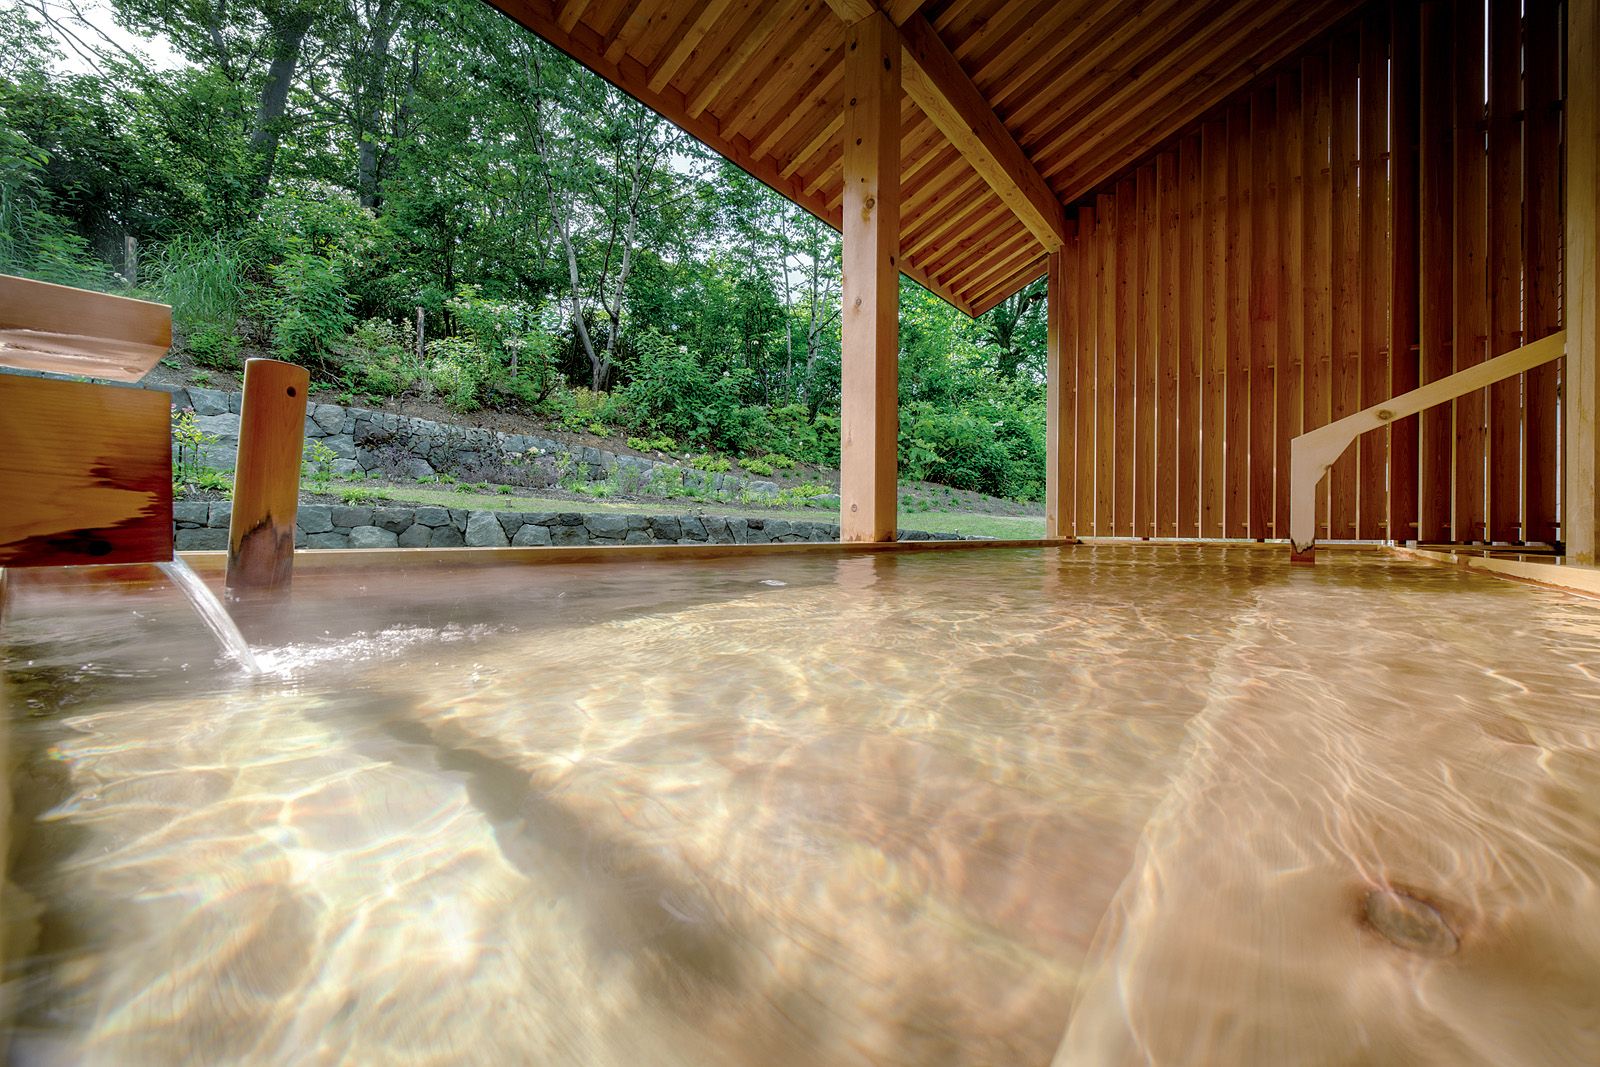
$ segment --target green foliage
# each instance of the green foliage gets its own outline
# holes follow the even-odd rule
[[[343,348],[344,380],[349,391],[377,397],[395,396],[406,390],[421,374],[421,369],[415,363],[404,326],[379,318],[369,318],[355,326]]]
[[[189,487],[202,489],[231,491],[231,480],[226,474],[204,464],[201,450],[217,441],[217,436],[200,430],[193,408],[178,408],[174,406],[171,410],[171,433],[175,451],[172,474],[175,494]]]
[[[342,490],[338,496],[345,505],[363,505],[377,502],[381,497],[370,489],[365,487],[353,487]]]
[[[274,351],[281,359],[327,365],[332,345],[343,338],[354,322],[342,268],[336,262],[310,252],[294,251],[269,268],[270,290],[263,303],[269,318]]]
[[[741,466],[750,473],[762,476],[770,476],[773,472],[773,467],[770,463],[758,458],[752,458],[741,461]]]
[[[672,438],[664,435],[660,435],[653,437],[627,437],[627,446],[639,451],[671,451],[675,449],[676,443]]]
[[[192,330],[207,325],[232,334],[249,298],[247,272],[250,265],[246,249],[237,242],[209,234],[178,234],[157,248],[147,261],[154,286],[161,299],[172,306],[174,322]]]
[[[479,346],[469,339],[458,337],[447,337],[426,343],[427,363],[426,372],[429,380],[444,397],[447,404],[455,410],[465,412],[476,410],[481,406],[484,386],[490,372],[489,357]]]
[[[726,457],[709,454],[704,454],[693,457],[689,462],[694,469],[711,473],[721,473],[729,471],[732,465],[730,460]]]
[[[546,400],[544,407],[546,414],[561,427],[569,431],[580,431],[593,424],[617,421],[618,404],[616,398],[610,394],[593,391],[587,388],[558,388]]]
[[[769,454],[765,458],[765,462],[773,468],[784,470],[793,469],[796,464],[794,460],[787,456],[780,453]]]
[[[326,493],[333,476],[332,466],[337,457],[333,449],[321,441],[309,441],[306,446],[302,464],[302,478],[315,492]]]
[[[619,393],[625,416],[635,427],[660,432],[700,444],[736,451],[756,442],[764,419],[761,409],[744,403],[741,399],[753,376],[744,368],[714,372],[685,348],[650,328],[640,337],[629,383]]]

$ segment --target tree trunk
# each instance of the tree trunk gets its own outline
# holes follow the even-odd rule
[[[304,40],[313,22],[313,10],[308,7],[297,7],[284,15],[271,31],[272,57],[250,137],[250,148],[257,161],[253,188],[253,202],[258,203],[265,195],[270,185],[289,95],[299,61]]]

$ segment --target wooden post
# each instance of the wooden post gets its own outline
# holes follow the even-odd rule
[[[1591,565],[1600,563],[1600,0],[1568,0],[1568,59],[1567,130],[1566,301],[1567,341],[1565,430],[1568,460],[1562,531],[1569,562]]]
[[[1075,478],[1074,447],[1076,328],[1067,309],[1068,263],[1076,270],[1077,241],[1070,233],[1068,243],[1048,257],[1047,295],[1046,490],[1046,538],[1067,538],[1074,535]]]
[[[291,577],[309,379],[306,369],[288,363],[265,359],[246,360],[231,517],[226,587],[230,600],[286,591]]]
[[[899,177],[901,45],[895,27],[883,14],[876,12],[847,27],[844,59],[843,238],[841,457],[841,540],[848,542],[893,541],[897,523],[899,204]]]

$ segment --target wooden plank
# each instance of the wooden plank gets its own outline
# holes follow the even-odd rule
[[[1178,397],[1179,383],[1179,285],[1182,236],[1182,206],[1179,195],[1179,162],[1177,152],[1167,151],[1156,157],[1158,237],[1156,359],[1158,390],[1156,413],[1154,536],[1179,537],[1177,486],[1180,466]]]
[[[1389,339],[1390,373],[1387,396],[1398,396],[1421,385],[1419,362],[1418,187],[1418,134],[1420,86],[1419,45],[1419,6],[1413,3],[1396,3],[1391,6],[1389,133],[1390,149],[1389,254]],[[1388,502],[1387,536],[1397,542],[1417,537],[1419,417],[1410,417],[1393,423],[1389,429]]]
[[[1133,535],[1144,538],[1155,537],[1155,495],[1158,347],[1162,340],[1159,335],[1159,258],[1160,236],[1156,208],[1156,177],[1154,164],[1147,164],[1136,171],[1137,249],[1137,276],[1131,310],[1135,323],[1133,400],[1134,412]]]
[[[1251,206],[1250,211],[1249,336],[1249,399],[1248,534],[1255,539],[1271,537],[1275,510],[1273,495],[1276,448],[1276,381],[1278,352],[1279,283],[1277,166],[1281,149],[1277,129],[1277,103],[1275,82],[1256,87],[1250,101]]]
[[[1201,145],[1198,133],[1183,138],[1178,145],[1178,173],[1181,234],[1178,277],[1178,319],[1177,536],[1196,537],[1200,536],[1201,400],[1204,389],[1203,360],[1206,336],[1202,276],[1205,259],[1205,203],[1201,178]]]
[[[1600,564],[1600,0],[1567,0],[1566,193],[1565,280],[1567,351],[1565,386],[1567,459],[1562,532],[1569,562],[1585,565]]]
[[[1136,332],[1137,236],[1138,220],[1135,181],[1130,175],[1115,186],[1116,236],[1115,314],[1116,318],[1115,377],[1115,485],[1113,509],[1113,529],[1116,536],[1135,536],[1133,501],[1135,466],[1135,422],[1134,399]]]
[[[170,308],[163,305],[0,274],[0,366],[130,382],[140,380],[167,352],[172,342]]]
[[[0,501],[0,568],[165,561],[173,557],[170,398],[165,392],[0,373]]]
[[[1331,379],[1332,417],[1337,420],[1360,410],[1361,336],[1361,256],[1357,157],[1359,37],[1347,34],[1334,39],[1330,60],[1332,123],[1330,158],[1332,178],[1331,230],[1333,243],[1332,370]],[[1357,537],[1358,470],[1355,455],[1347,454],[1336,463],[1329,475],[1331,495],[1329,533],[1331,540]]]
[[[1305,355],[1305,152],[1300,79],[1297,73],[1280,75],[1276,83],[1277,127],[1280,140],[1277,156],[1278,291],[1277,352],[1275,409],[1273,537],[1287,537],[1289,514],[1289,464],[1291,439],[1301,432],[1303,421],[1303,370]]]
[[[899,28],[905,51],[905,91],[1017,216],[1047,251],[1057,250],[1065,238],[1065,220],[1062,205],[926,19],[914,14]]]
[[[1201,537],[1211,538],[1224,537],[1224,406],[1227,368],[1228,238],[1229,192],[1227,123],[1215,121],[1203,124],[1201,131],[1201,161],[1205,222],[1205,246],[1203,291],[1204,313],[1203,352]]]
[[[1523,172],[1528,177],[1523,194],[1526,302],[1526,335],[1530,342],[1561,328],[1559,297],[1563,206],[1560,185],[1549,177],[1561,173],[1561,4],[1556,0],[1528,0],[1525,10],[1525,36]],[[1524,540],[1552,543],[1558,536],[1556,486],[1559,468],[1558,387],[1560,362],[1532,370],[1525,376],[1525,413]]]
[[[1455,0],[1436,0],[1421,6],[1419,190],[1419,297],[1418,318],[1420,383],[1433,382],[1453,372],[1453,158],[1454,80],[1453,57]],[[1451,508],[1454,464],[1452,407],[1444,405],[1421,412],[1419,451],[1418,540],[1437,544],[1451,538]]]
[[[1078,261],[1075,279],[1078,374],[1076,433],[1076,479],[1077,499],[1075,511],[1078,536],[1086,535],[1095,531],[1097,447],[1096,419],[1097,407],[1096,381],[1099,246],[1096,236],[1096,222],[1093,209],[1085,205],[1077,209]]]
[[[1489,157],[1488,162],[1490,326],[1489,355],[1497,355],[1521,345],[1522,286],[1521,89],[1521,0],[1490,0],[1490,46]],[[1522,395],[1522,380],[1515,378],[1494,384],[1488,394],[1488,525],[1490,541],[1517,542],[1523,540],[1520,521]]]
[[[1455,157],[1453,336],[1454,370],[1466,369],[1484,360],[1488,332],[1487,239],[1487,187],[1484,119],[1485,43],[1483,20],[1462,10],[1456,24],[1453,146]],[[1471,393],[1454,401],[1455,470],[1453,540],[1470,543],[1485,537],[1485,397]]]
[[[1388,6],[1380,4],[1368,8],[1361,24],[1359,68],[1359,215],[1360,305],[1359,408],[1380,403],[1390,397],[1388,338],[1389,287],[1388,192]],[[1375,541],[1387,537],[1387,433],[1362,436],[1357,449],[1357,537]]]
[[[1241,99],[1228,109],[1228,197],[1226,259],[1228,299],[1224,307],[1226,354],[1225,399],[1225,423],[1223,433],[1225,500],[1224,518],[1225,536],[1237,538],[1251,537],[1249,518],[1249,490],[1251,331],[1250,322],[1252,167],[1250,146],[1251,108],[1248,99]]]
[[[844,170],[841,423],[841,541],[893,541],[897,525],[898,367],[900,47],[897,33],[885,17],[876,14],[847,28],[844,79],[849,102],[844,115]]]
[[[286,594],[291,581],[309,379],[307,369],[285,362],[267,359],[250,359],[245,362],[237,457],[232,497],[226,589],[231,600]]]
[[[1332,168],[1331,163],[1332,109],[1328,55],[1316,54],[1306,57],[1301,67],[1305,191],[1303,209],[1305,241],[1305,331],[1303,377],[1302,433],[1331,422],[1334,342],[1332,322],[1333,294]],[[1330,485],[1326,482],[1317,489],[1316,529],[1325,537],[1329,536]]]
[[[689,117],[698,118],[742,72],[759,50],[776,34],[780,33],[787,21],[810,14],[809,4],[791,6],[775,3],[758,8],[759,14],[742,32],[733,34],[711,65],[709,73],[692,92],[686,95],[685,108]]]
[[[1119,221],[1114,197],[1102,194],[1096,200],[1097,243],[1098,251],[1096,266],[1097,337],[1096,362],[1096,479],[1095,536],[1113,536],[1113,502],[1115,479],[1115,388],[1117,368],[1117,329],[1119,320],[1116,314],[1117,234]]]
[[[1074,534],[1074,440],[1076,331],[1067,305],[1071,288],[1068,280],[1076,268],[1077,243],[1074,235],[1070,234],[1061,251],[1049,254],[1047,270],[1047,328],[1045,537],[1053,539]]]

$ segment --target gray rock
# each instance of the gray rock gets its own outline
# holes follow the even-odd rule
[[[706,532],[707,540],[712,543],[725,544],[732,543],[733,539],[726,519],[722,517],[702,517],[701,523]]]
[[[214,528],[228,529],[231,519],[231,502],[227,501],[210,502],[208,512],[207,525]]]
[[[747,520],[737,517],[730,517],[726,521],[732,542],[741,544],[748,543],[749,538]]]
[[[545,528],[550,531],[552,545],[560,546],[583,545],[589,543],[589,535],[586,527],[582,525],[561,525]]]
[[[838,494],[822,494],[809,498],[806,502],[807,506],[821,508],[839,509],[842,500]]]
[[[295,532],[294,541],[294,547],[298,550],[307,547],[307,536],[304,531],[297,528]]]
[[[651,544],[655,541],[647,531],[639,530],[629,530],[624,540],[625,544],[633,545],[640,544]]]
[[[451,523],[458,531],[465,532],[470,516],[470,512],[464,509],[459,509],[451,508],[449,510],[451,518]]]
[[[307,539],[307,547],[311,549],[341,549],[349,547],[349,539],[347,535],[336,532],[328,532],[309,535]]]
[[[416,509],[414,515],[415,520],[418,524],[432,528],[440,528],[452,525],[449,511],[443,507],[431,506],[424,506]]]
[[[410,527],[414,521],[414,509],[402,508],[383,507],[375,510],[372,521],[372,525],[389,532],[397,534]]]
[[[684,517],[679,520],[684,541],[704,542],[707,538],[706,529],[699,517]]]
[[[518,531],[510,543],[515,547],[524,547],[547,546],[552,544],[552,536],[550,528],[537,524],[526,524]]]
[[[683,535],[680,521],[677,517],[669,516],[652,516],[649,521],[651,530],[658,541],[675,542]]]
[[[423,457],[412,455],[401,460],[399,465],[404,476],[417,480],[432,478],[436,476],[436,469]]]
[[[514,537],[525,521],[521,513],[495,513],[495,514],[507,537]]]
[[[470,513],[465,534],[465,544],[472,547],[506,547],[509,541],[503,528],[493,512],[475,511]]]
[[[358,453],[352,438],[341,435],[333,435],[322,438],[322,443],[332,451],[336,460],[358,460]]]
[[[198,529],[180,529],[175,532],[174,546],[177,551],[221,550],[228,548],[228,530],[200,528]]]
[[[230,409],[227,394],[220,390],[195,387],[189,387],[187,391],[188,395],[188,406],[192,407],[197,416],[221,416],[229,413]]]
[[[336,475],[348,475],[353,474],[362,469],[357,461],[348,459],[334,460],[331,466],[332,473]]]
[[[369,507],[345,506],[340,505],[331,507],[331,520],[334,526],[354,528],[360,526],[371,525],[372,521],[373,509]]]
[[[779,540],[794,533],[794,523],[787,520],[777,519],[769,519],[764,521],[764,528],[769,540]]]
[[[327,532],[332,530],[334,525],[331,518],[331,507],[324,505],[312,505],[300,505],[297,514],[297,525],[308,535]]]
[[[194,423],[199,431],[216,436],[218,444],[237,445],[239,424],[239,415],[226,412],[208,416],[197,416]]]
[[[349,544],[351,548],[388,548],[399,547],[395,532],[370,525],[354,527],[349,534]]]
[[[209,510],[209,503],[201,500],[191,502],[174,502],[173,507],[174,521],[181,524],[186,523],[198,526],[204,526],[207,522]]]
[[[316,404],[308,414],[318,427],[326,434],[330,435],[339,434],[342,429],[345,417],[345,412],[343,408],[333,404]]]
[[[557,522],[559,516],[554,513],[522,513],[521,517],[524,523],[545,526],[551,525]]]
[[[438,548],[443,547],[461,547],[465,545],[465,541],[460,531],[456,530],[453,525],[433,529],[430,539],[430,547]]]
[[[408,528],[397,536],[397,546],[403,548],[419,548],[428,546],[433,531],[427,526],[417,523]]]
[[[629,527],[628,518],[624,515],[598,514],[588,516],[584,524],[595,539],[612,540],[619,540],[625,537]]]
[[[224,394],[227,396],[228,410],[233,413],[238,414],[242,413],[242,404],[243,400],[242,393],[232,392]]]
[[[552,525],[573,526],[583,526],[585,523],[585,518],[582,514],[574,513],[561,513],[556,516],[556,522]]]
[[[169,393],[170,403],[173,407],[180,409],[193,406],[187,390],[183,386],[166,385],[155,387]]]
[[[753,480],[745,484],[744,488],[752,494],[765,496],[776,495],[779,491],[779,487],[774,483],[770,481]]]

